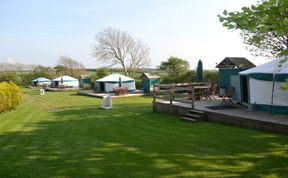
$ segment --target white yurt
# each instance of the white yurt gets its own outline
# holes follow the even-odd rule
[[[242,102],[250,104],[254,108],[252,109],[263,111],[275,113],[281,113],[288,114],[288,90],[281,89],[281,87],[285,82],[288,78],[288,60],[284,63],[280,63],[286,59],[283,57],[253,68],[240,72],[241,87],[242,93]],[[287,60],[288,56],[286,56]]]
[[[116,88],[127,88],[128,92],[132,92],[135,91],[136,87],[135,86],[135,80],[132,78],[119,74],[112,74],[100,79],[99,79],[95,81],[95,91],[98,92],[114,92],[112,91]]]
[[[63,76],[56,78],[52,80],[51,86],[57,88],[79,88],[79,80],[70,76]]]
[[[31,85],[34,86],[50,86],[51,84],[51,80],[43,77],[39,77],[31,81]]]

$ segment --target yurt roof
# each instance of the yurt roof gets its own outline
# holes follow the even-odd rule
[[[109,75],[103,78],[96,80],[98,82],[110,82],[108,81],[112,82],[116,82],[119,81],[120,76],[121,77],[121,81],[123,82],[128,81],[134,81],[134,79],[120,74],[113,74]]]
[[[285,59],[284,58],[284,57],[276,59],[264,64],[258,66],[244,71],[240,72],[240,75],[260,74],[288,74],[288,56],[286,56],[287,60],[287,61],[280,65],[280,61]]]
[[[70,76],[62,76],[57,78],[56,78],[51,81],[62,81],[60,80],[67,81],[77,81],[79,80]]]
[[[51,80],[43,77],[39,77],[31,81],[35,81],[36,83],[36,81],[41,82],[51,82]]]

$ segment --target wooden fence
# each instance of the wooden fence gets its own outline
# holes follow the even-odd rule
[[[182,83],[176,84],[172,83],[174,84],[168,84],[154,85],[153,88],[154,97],[153,102],[156,102],[156,99],[165,100],[170,102],[170,104],[174,104],[172,103],[175,102],[190,104],[192,109],[194,109],[195,97],[195,92],[194,87],[204,85],[204,83]]]

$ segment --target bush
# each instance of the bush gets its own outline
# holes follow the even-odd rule
[[[194,82],[195,80],[195,75],[196,77],[195,71],[190,71],[178,77],[172,77],[168,76],[164,77],[161,78],[161,83],[165,84],[176,83],[187,83]]]
[[[6,111],[10,110],[14,108],[22,101],[23,97],[21,89],[18,86],[11,82],[1,82],[0,85],[0,113]]]
[[[178,77],[173,77],[165,76],[161,77],[161,83],[165,84],[176,83],[190,83],[195,82],[196,77],[196,73],[195,70],[192,70]],[[218,83],[218,71],[216,70],[204,70],[204,82],[213,83]]]
[[[141,83],[141,79],[135,79],[135,85],[136,89],[141,89],[142,88]]]
[[[214,83],[218,83],[219,79],[218,75],[218,71],[216,70],[205,70],[204,73],[204,78],[205,82]]]
[[[22,85],[22,78],[19,76],[14,72],[1,72],[0,75],[0,82],[7,81],[14,81],[12,82],[18,85]]]

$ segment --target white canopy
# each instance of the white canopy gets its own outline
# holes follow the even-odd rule
[[[31,81],[36,82],[51,82],[51,80],[43,77],[39,77],[33,80]]]
[[[288,56],[286,56],[287,61],[285,62],[280,66],[280,61],[285,59],[284,58],[284,57],[276,59],[264,64],[258,66],[244,71],[240,72],[240,75],[246,75],[258,73],[269,74],[288,74]]]
[[[120,77],[122,82],[129,81],[134,81],[134,79],[120,74],[112,74],[110,75],[109,75],[103,78],[96,80],[98,82],[118,82],[119,80]]]
[[[51,81],[62,81],[60,80],[67,81],[78,81],[78,79],[68,76],[63,76],[56,78]]]

